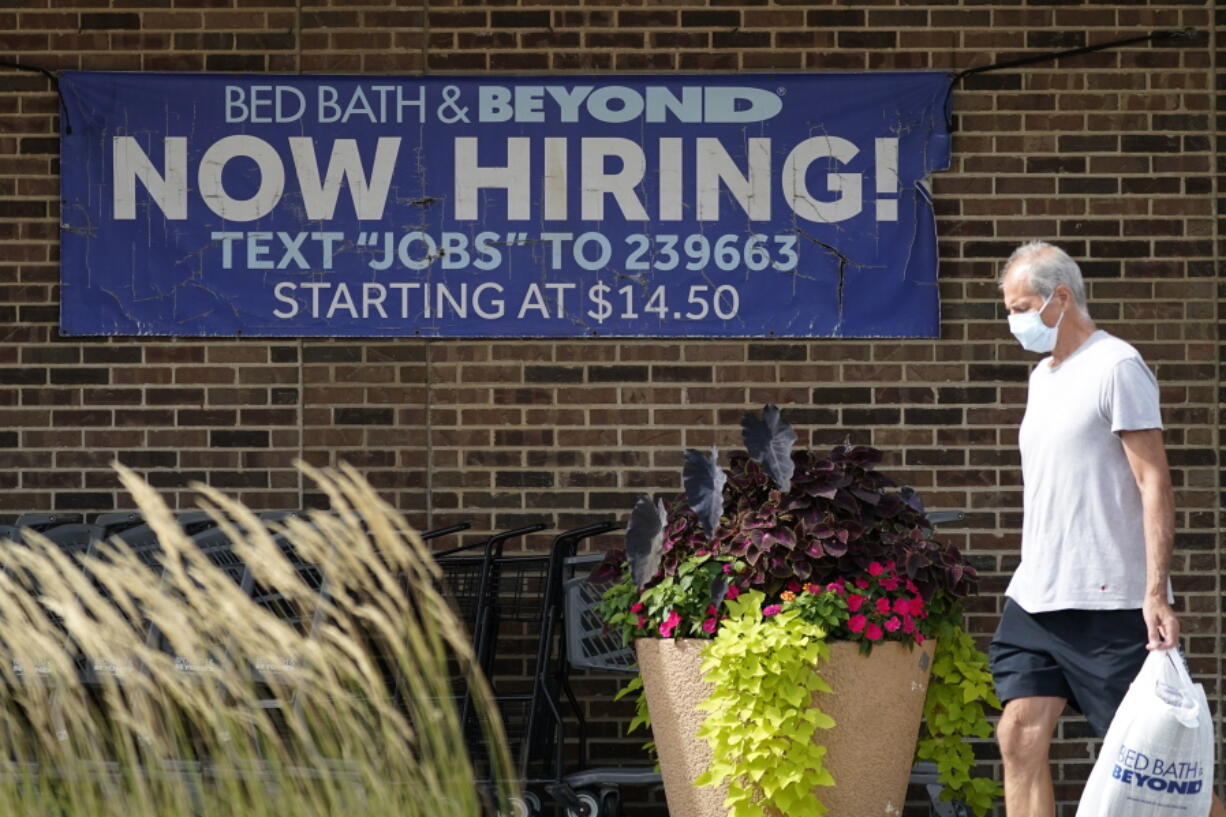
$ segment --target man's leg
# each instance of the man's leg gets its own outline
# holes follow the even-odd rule
[[[1056,723],[1067,701],[1062,697],[1025,697],[1011,700],[1006,703],[997,731],[1004,767],[1004,781],[1006,812],[1007,817],[1055,817],[1054,793],[1049,758],[1050,745]]]

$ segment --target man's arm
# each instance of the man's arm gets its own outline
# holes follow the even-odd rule
[[[1123,447],[1141,495],[1146,553],[1146,590],[1143,611],[1148,628],[1148,649],[1169,649],[1177,645],[1180,632],[1179,623],[1168,601],[1167,588],[1174,537],[1174,500],[1166,454],[1160,428],[1119,432]]]

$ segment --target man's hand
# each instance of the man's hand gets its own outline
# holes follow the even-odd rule
[[[1143,608],[1143,614],[1148,630],[1147,650],[1164,650],[1173,648],[1177,646],[1180,634],[1180,627],[1179,622],[1172,608],[1166,601],[1152,598],[1145,601]]]

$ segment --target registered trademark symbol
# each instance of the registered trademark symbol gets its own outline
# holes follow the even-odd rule
[[[781,96],[786,94],[786,89],[780,86],[777,90],[777,94]]]

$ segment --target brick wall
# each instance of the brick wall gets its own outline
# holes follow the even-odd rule
[[[397,3],[209,0],[0,0],[0,57],[45,67],[200,72],[805,71],[968,68],[1018,56],[1188,25],[1202,33],[1192,46],[1137,46],[970,78],[957,93],[953,167],[934,179],[941,257],[942,328],[940,341],[682,342],[241,341],[61,339],[57,334],[57,101],[44,77],[4,71],[0,93],[0,522],[26,510],[97,511],[128,506],[107,466],[116,457],[146,473],[178,503],[188,503],[187,482],[203,479],[263,508],[317,504],[292,467],[295,456],[315,463],[352,462],[423,526],[470,519],[482,530],[543,518],[556,527],[624,512],[638,491],[674,491],[682,447],[736,444],[740,412],[771,400],[787,407],[805,442],[824,447],[849,436],[887,449],[889,470],[922,491],[930,507],[967,509],[968,521],[946,533],[984,568],[983,596],[971,605],[971,625],[982,636],[993,630],[1008,572],[1017,564],[1021,492],[1015,443],[1030,358],[1008,337],[992,276],[1015,243],[1035,237],[1057,240],[1083,261],[1096,319],[1140,348],[1162,383],[1180,526],[1175,584],[1193,667],[1219,706],[1223,668],[1221,518],[1226,476],[1219,453],[1226,394],[1222,389],[1226,162],[1218,147],[1226,126],[1226,12],[1214,3],[946,2],[812,3],[724,0],[635,3],[593,0]],[[1068,719],[1054,750],[1062,814],[1070,815],[1096,750],[1080,720]],[[630,751],[636,743],[613,743],[626,708],[607,704],[610,681],[584,686],[606,756]],[[637,805],[632,814],[662,814],[660,806]]]

